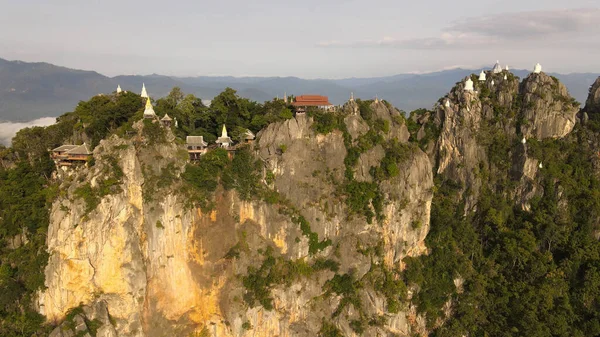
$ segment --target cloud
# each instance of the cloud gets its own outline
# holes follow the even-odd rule
[[[24,128],[36,126],[46,126],[54,124],[56,121],[56,117],[44,117],[32,121],[26,122],[0,122],[0,144],[10,145],[12,139],[18,131]]]
[[[528,46],[554,45],[560,41],[571,45],[587,33],[596,34],[596,26],[600,19],[600,9],[575,9],[573,10],[564,10],[509,13],[487,16],[474,17],[455,22],[441,32],[440,36],[434,37],[403,39],[397,39],[389,36],[378,40],[370,40],[343,42],[339,41],[327,41],[316,43],[320,47],[336,47],[340,48],[357,47],[385,47],[405,49],[440,49],[479,48],[504,44]],[[588,41],[590,45],[592,41]]]

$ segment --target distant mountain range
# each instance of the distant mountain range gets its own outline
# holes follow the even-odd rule
[[[9,61],[0,58],[0,120],[15,121],[25,121],[47,116],[57,116],[68,111],[72,111],[79,101],[88,99],[95,94],[113,92],[119,84],[124,90],[139,92],[144,82],[151,96],[157,98],[167,95],[173,87],[178,86],[185,92],[194,94],[203,99],[210,99],[227,87],[231,87],[237,90],[239,95],[261,102],[283,96],[284,92],[295,95],[308,94],[317,94],[328,95],[332,104],[341,104],[347,100],[352,91],[357,98],[369,99],[377,96],[390,102],[395,106],[408,112],[418,108],[431,108],[436,101],[448,92],[453,85],[471,73],[479,73],[480,69],[456,69],[424,74],[402,74],[384,77],[365,78],[329,79],[303,79],[295,77],[177,77],[157,75],[108,77],[93,71],[76,70],[45,63],[30,63],[19,61]],[[558,74],[550,73],[562,81],[579,102],[585,102],[590,86],[600,74],[588,73]],[[529,71],[523,70],[511,70],[518,76],[522,78],[528,75]]]

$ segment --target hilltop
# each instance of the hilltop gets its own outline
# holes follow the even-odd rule
[[[400,109],[407,112],[420,108],[431,108],[437,99],[460,78],[480,70],[457,69],[425,74],[402,74],[391,76],[359,79],[353,78],[336,80],[320,79],[311,80],[292,77],[212,77],[208,76],[190,77],[176,77],[156,75],[140,76],[124,76],[108,77],[92,71],[75,70],[44,63],[30,63],[0,59],[0,120],[25,121],[41,117],[56,116],[70,110],[80,101],[100,93],[108,94],[116,90],[117,85],[121,85],[122,89],[139,93],[142,83],[146,84],[153,98],[167,96],[171,88],[176,86],[203,99],[210,99],[228,87],[235,89],[243,97],[262,102],[278,96],[282,97],[285,91],[290,94],[316,93],[329,96],[332,103],[341,104],[348,99],[350,92],[364,99],[371,99],[377,96],[384,98]],[[587,96],[587,90],[599,74],[551,74],[560,79],[579,102],[584,102]],[[525,77],[528,71],[515,69],[516,76]]]
[[[600,170],[598,126],[600,78],[591,88],[583,110],[560,80],[541,71],[519,79],[513,71],[464,76],[430,108],[413,111],[408,117],[386,100],[347,100],[341,108],[328,112],[313,108],[302,114],[281,99],[261,104],[238,96],[232,88],[218,94],[210,110],[196,97],[176,89],[154,103],[155,114],[177,117],[178,127],[142,118],[145,101],[134,92],[94,97],[62,116],[54,126],[21,130],[10,148],[0,151],[0,239],[8,244],[0,246],[0,335],[101,336],[121,337],[170,336],[234,337],[255,336],[524,336],[594,336],[600,334]],[[94,151],[86,164],[56,169],[46,150],[60,144],[87,142]],[[199,160],[190,162],[185,141],[187,135],[201,135],[211,146]],[[214,143],[224,123],[239,147],[222,149]],[[249,129],[256,134],[256,141],[244,144],[244,132]]]

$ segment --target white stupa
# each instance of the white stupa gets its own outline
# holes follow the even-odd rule
[[[176,118],[174,118],[175,129],[176,128],[178,128],[178,122]]]
[[[538,74],[542,72],[542,67],[540,63],[537,63],[534,68],[533,74],[534,73]]]
[[[448,99],[446,99],[444,105],[446,108],[450,108],[450,100]]]
[[[379,100],[377,94],[374,101],[375,103],[379,103]]]
[[[541,169],[543,168],[543,163],[542,165],[541,161],[538,167]]]
[[[493,68],[493,73],[496,74],[501,73],[502,71],[502,66],[501,68],[500,64],[498,60]]]
[[[506,65],[505,70],[508,71],[509,71],[509,67],[510,66]]]
[[[504,78],[504,80],[507,80],[507,75],[505,73]]]
[[[143,85],[142,90],[140,96],[143,98],[149,98],[148,94],[145,87],[145,86],[144,82]]]
[[[354,102],[354,96],[352,91],[350,97],[350,102]]]
[[[117,95],[118,94],[122,93],[122,90],[119,84],[116,91]]]
[[[155,118],[156,116],[156,114],[154,110],[150,99],[147,99],[143,116],[145,118]]]
[[[493,86],[494,86],[495,83],[493,79],[491,82],[492,87]]]
[[[225,125],[223,125],[222,131],[222,135],[216,141],[217,144],[221,144],[219,145],[223,148],[227,148],[234,143],[228,135],[227,130]]]
[[[486,75],[484,71],[482,70],[479,76],[479,81],[486,81]]]
[[[523,137],[521,142],[522,144],[526,144],[526,139],[527,138]]]
[[[469,77],[465,83],[464,91],[470,91],[470,92],[474,91],[473,82]]]
[[[287,94],[288,93],[284,92],[284,96],[283,97],[284,103],[287,103],[288,101]]]

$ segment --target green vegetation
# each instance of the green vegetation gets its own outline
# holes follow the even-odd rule
[[[48,257],[45,247],[46,234],[48,225],[49,203],[56,197],[56,187],[49,184],[46,178],[51,175],[53,166],[48,167],[31,165],[28,161],[18,161],[15,167],[6,169],[0,166],[0,336],[19,336],[48,335],[50,327],[43,326],[44,318],[33,310],[32,298],[35,292],[44,286],[44,276],[43,271],[46,265]],[[16,249],[9,248],[9,243],[17,235],[25,235],[28,241]],[[38,158],[32,158],[35,163]]]
[[[539,181],[544,190],[542,196],[531,199],[531,212],[523,211],[504,191],[511,185],[508,165],[503,164],[509,154],[495,143],[506,141],[500,138],[491,139],[489,148],[493,174],[483,165],[480,170],[489,182],[482,188],[476,212],[464,214],[464,206],[456,194],[462,187],[450,181],[437,181],[431,217],[431,230],[426,240],[431,254],[416,259],[408,257],[405,279],[408,284],[417,284],[422,288],[415,298],[419,311],[427,314],[429,327],[433,327],[436,319],[443,316],[442,307],[448,299],[453,298],[455,315],[444,325],[434,330],[434,336],[478,335],[503,336],[594,336],[600,334],[600,273],[600,245],[593,234],[597,227],[596,220],[600,214],[600,184],[590,160],[596,154],[587,145],[587,131],[577,128],[568,140],[531,141],[528,145],[532,156],[544,162]],[[457,292],[454,279],[461,277],[464,281],[464,292]]]
[[[90,183],[83,184],[75,190],[74,195],[79,198],[83,199],[86,205],[85,213],[87,214],[94,210],[100,203],[101,199],[105,196],[122,192],[120,185],[123,177],[123,172],[118,163],[117,159],[109,155],[104,155],[102,159],[105,166],[100,174],[103,179],[98,179],[97,186],[93,188]]]
[[[269,245],[264,253],[265,258],[259,268],[251,267],[248,268],[247,275],[242,277],[242,283],[246,290],[244,296],[244,300],[249,306],[253,307],[258,303],[267,310],[273,310],[271,294],[272,287],[279,285],[283,285],[290,286],[293,282],[303,278],[309,277],[313,274],[320,271],[325,270],[338,271],[338,264],[330,260],[318,259],[311,265],[307,263],[304,259],[294,260],[289,260],[280,256],[275,258],[273,248]]]

